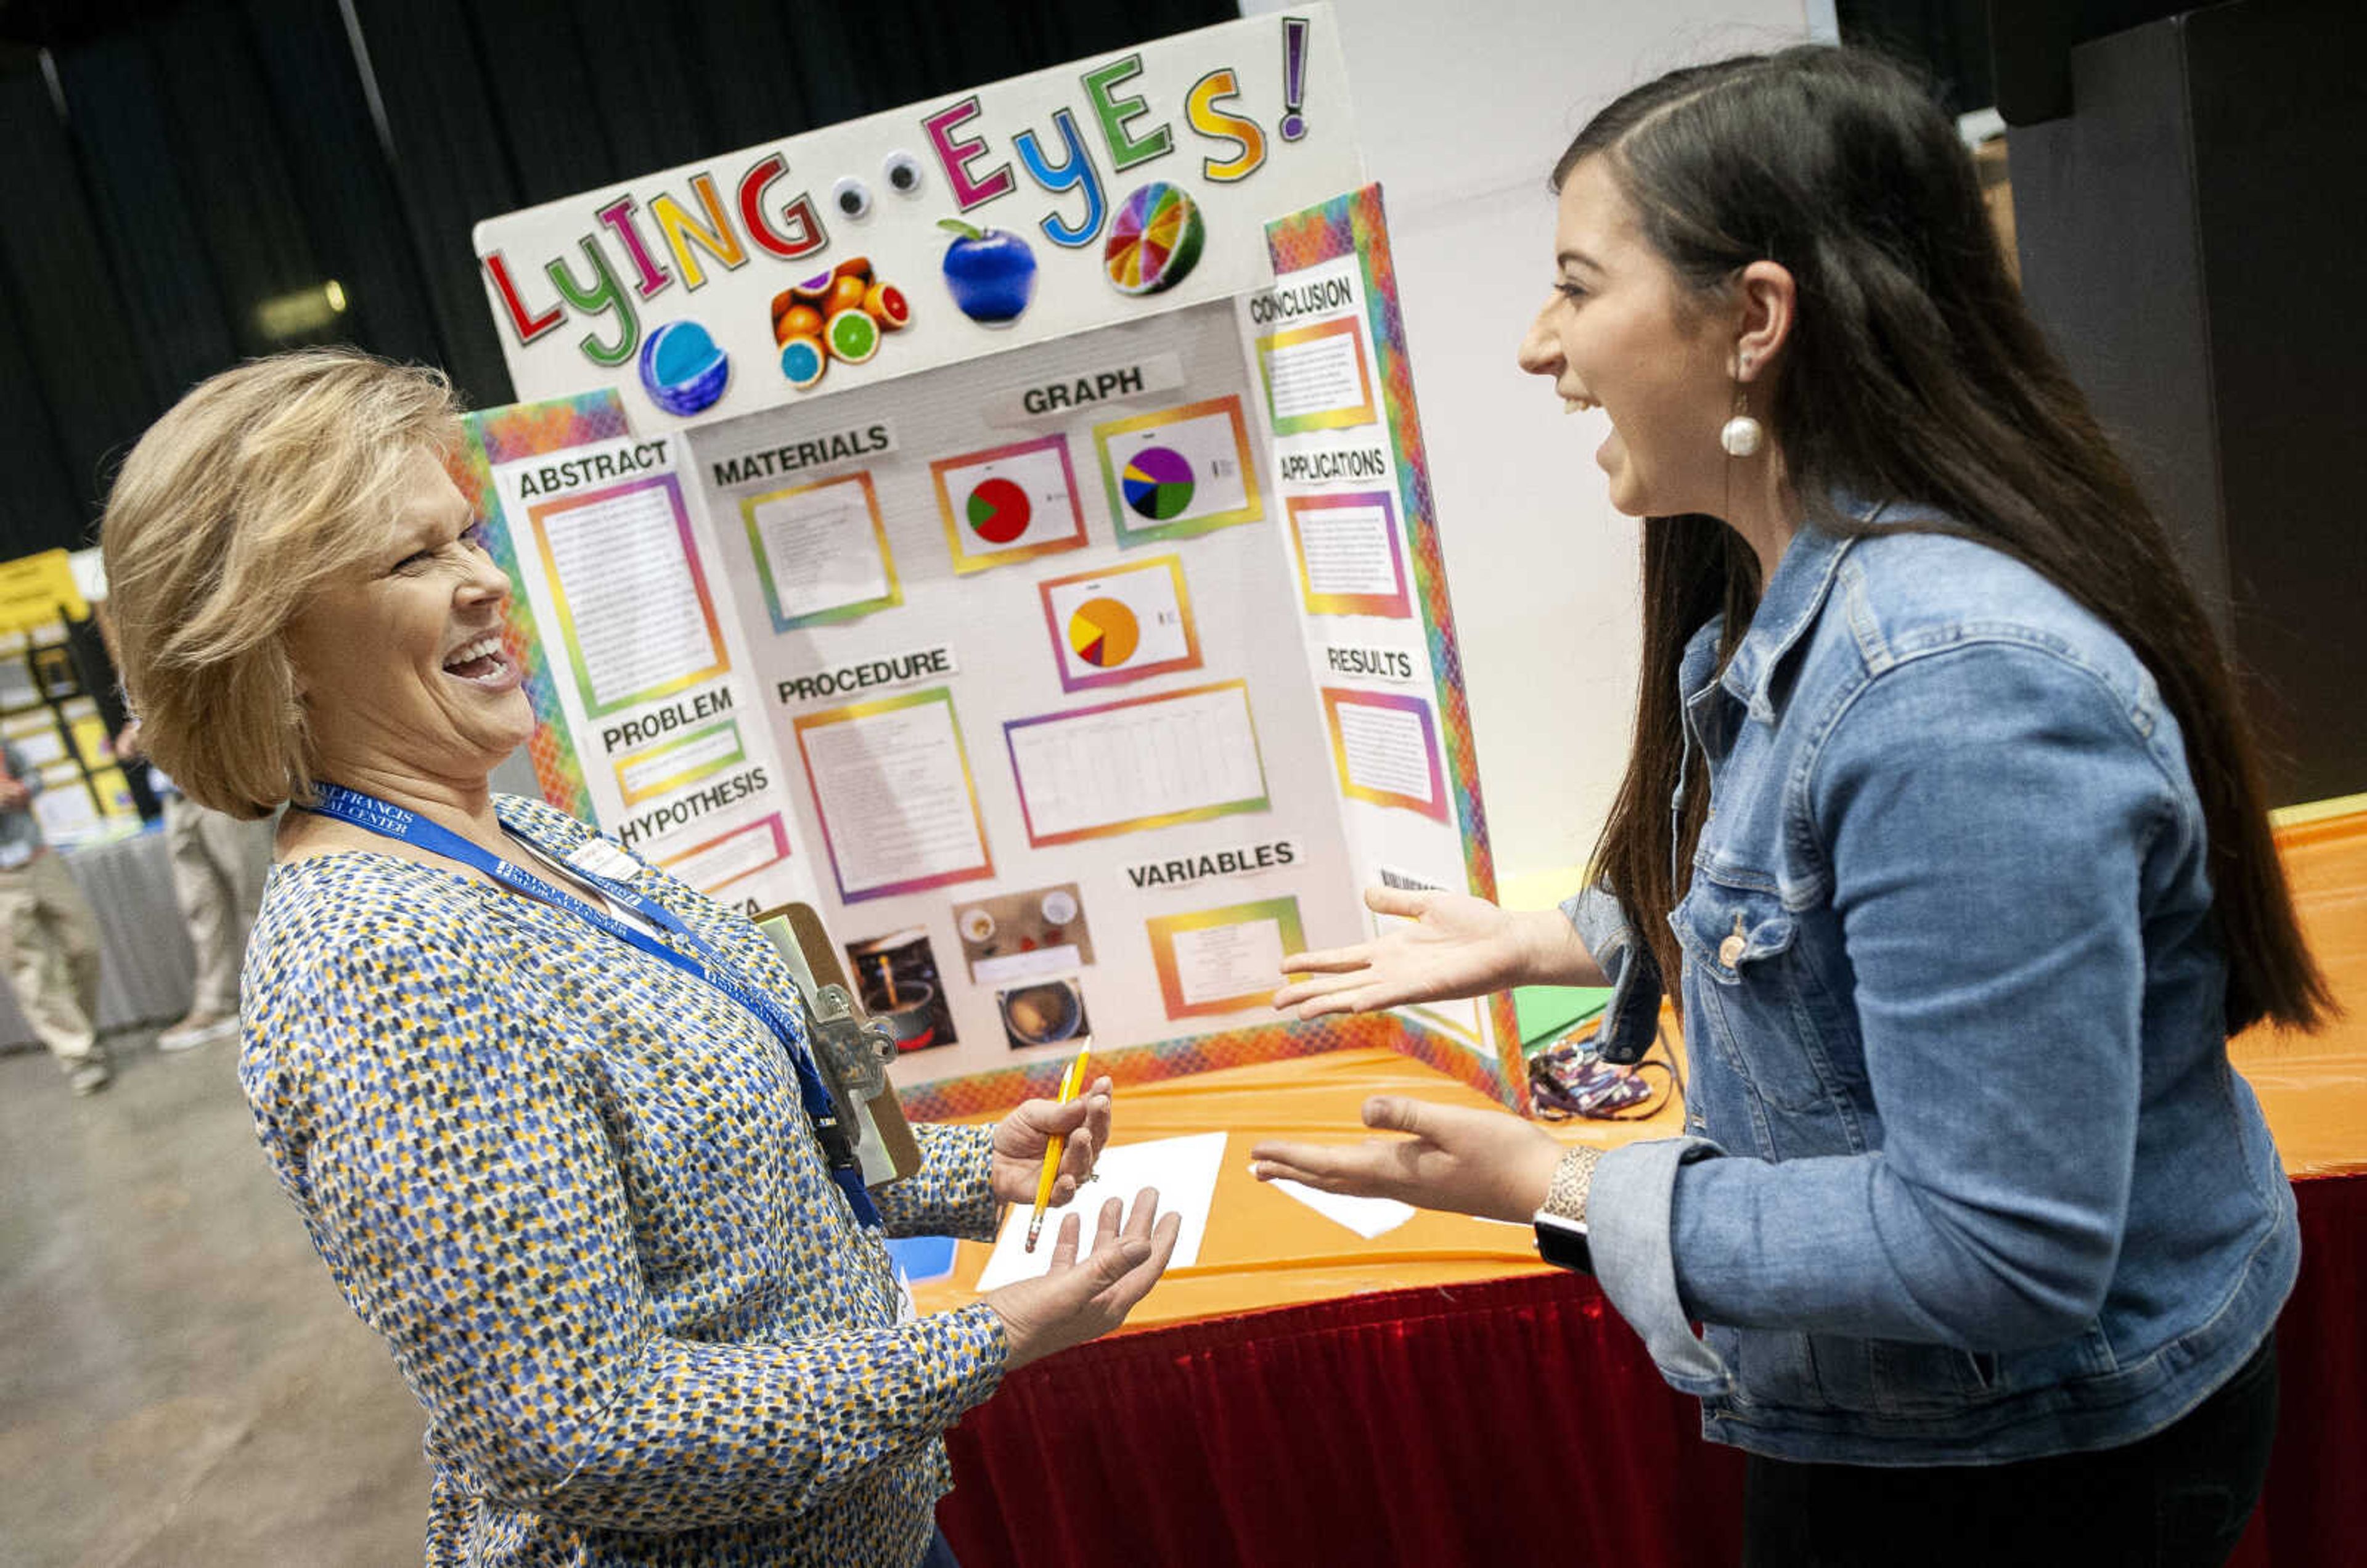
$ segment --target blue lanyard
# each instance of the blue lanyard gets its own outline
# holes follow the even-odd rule
[[[569,861],[570,869],[605,895],[690,948],[688,953],[656,939],[417,813],[334,784],[320,783],[310,809],[475,868],[504,886],[568,912],[595,928],[708,984],[766,1023],[796,1071],[801,1100],[835,1179],[864,1226],[881,1224],[831,1091],[821,1078],[798,1017],[772,995],[744,986],[717,952],[672,912],[623,884]],[[548,853],[549,849],[513,827],[510,832]]]

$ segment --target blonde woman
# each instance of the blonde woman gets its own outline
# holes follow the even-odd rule
[[[1059,1235],[1051,1273],[949,1314],[902,1313],[883,1234],[991,1235],[999,1203],[1029,1197],[1050,1134],[1070,1137],[1059,1197],[1070,1194],[1109,1134],[1110,1082],[1064,1108],[1032,1100],[991,1129],[924,1129],[922,1173],[873,1200],[852,1171],[777,955],[749,923],[547,807],[491,793],[488,773],[528,735],[532,716],[501,633],[508,588],[442,463],[458,432],[442,378],[347,353],[312,352],[252,363],[198,386],[141,440],[116,483],[102,532],[128,685],[151,753],[193,799],[243,818],[289,810],[244,967],[241,1074],[265,1153],[352,1308],[383,1337],[429,1418],[430,1563],[948,1563],[930,1519],[949,1476],[938,1436],[1014,1367],[1114,1328],[1162,1272],[1177,1232],[1150,1192],[1104,1205],[1089,1258],[1072,1224]]]

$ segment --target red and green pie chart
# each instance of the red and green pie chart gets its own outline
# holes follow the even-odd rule
[[[1071,651],[1082,661],[1104,669],[1120,666],[1132,657],[1139,646],[1139,625],[1134,613],[1124,602],[1104,596],[1086,600],[1070,615],[1067,636]]]
[[[991,476],[979,481],[969,491],[965,502],[966,521],[972,531],[986,543],[1001,546],[1014,542],[1026,531],[1032,517],[1032,506],[1025,489],[1006,477]]]
[[[1155,446],[1143,448],[1128,460],[1121,478],[1121,489],[1127,507],[1147,519],[1164,522],[1180,516],[1190,505],[1195,488],[1195,478],[1189,459],[1172,447]]]

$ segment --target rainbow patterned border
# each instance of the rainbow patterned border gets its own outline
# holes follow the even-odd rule
[[[1272,427],[1276,434],[1295,434],[1317,430],[1353,427],[1371,423],[1376,418],[1373,401],[1372,379],[1361,336],[1354,333],[1353,321],[1345,318],[1337,321],[1292,328],[1257,340],[1255,346]],[[1345,333],[1352,344],[1364,400],[1356,408],[1333,410],[1283,418],[1274,412],[1272,360],[1275,351]]]
[[[781,812],[776,812],[730,829],[657,862],[659,867],[669,871],[701,892],[712,897],[718,889],[770,867],[789,857],[791,850]],[[682,871],[674,869],[730,841],[761,830],[767,834],[767,841],[773,852],[769,859],[736,872],[721,880],[702,885]]]
[[[730,655],[675,473],[667,472],[632,479],[528,508],[528,513],[560,623],[561,637],[586,717],[595,719],[674,694],[730,671]],[[652,686],[600,701],[569,602],[566,584],[550,536],[550,522],[572,513],[606,504],[622,497],[650,491],[662,492],[668,505],[705,625],[715,663],[667,679]]]
[[[1296,271],[1350,254],[1357,255],[1379,365],[1383,400],[1435,685],[1442,741],[1462,829],[1468,883],[1478,897],[1496,897],[1496,879],[1488,838],[1471,725],[1412,378],[1380,186],[1372,185],[1267,225],[1268,246],[1276,273]],[[1441,1048],[1486,1063],[1503,1086],[1499,1096],[1523,1113],[1530,1106],[1513,1005],[1508,991],[1491,998],[1489,1016],[1499,1057],[1493,1060],[1450,1043]]]
[[[1048,629],[1052,641],[1056,671],[1064,692],[1070,693],[1138,682],[1161,674],[1201,668],[1203,659],[1181,556],[1166,555],[1136,562],[1040,581],[1038,589]],[[1169,573],[1177,610],[1182,618],[1185,652],[1179,658],[1109,670],[1101,674],[1071,675],[1067,631],[1059,623],[1053,603],[1055,589],[1162,569]]]
[[[505,641],[508,652],[520,660],[536,726],[527,746],[543,799],[556,807],[588,822],[595,813],[582,762],[570,738],[547,652],[527,599],[513,527],[501,506],[491,471],[496,466],[631,434],[621,399],[610,389],[567,399],[517,404],[466,414],[461,421],[463,442],[447,463],[453,479],[482,523],[488,549],[512,583]]]
[[[967,575],[1002,565],[1087,547],[1090,541],[1067,436],[1057,433],[1042,437],[1026,439],[991,448],[933,460],[929,465],[938,509],[957,575]],[[1017,544],[978,551],[967,549],[947,479],[949,472],[1045,451],[1057,452],[1070,504],[1074,534],[1029,544]]]
[[[725,718],[717,723],[667,739],[616,759],[614,764],[621,800],[628,808],[740,763],[747,758],[745,739],[736,718]],[[689,750],[709,739],[729,732],[732,739],[730,750],[636,786],[629,782],[628,773],[645,763]]]
[[[1434,724],[1429,705],[1419,695],[1356,691],[1326,686],[1321,689],[1331,745],[1342,796],[1390,808],[1402,809],[1442,822],[1447,821],[1448,807]],[[1358,706],[1413,715],[1419,724],[1429,776],[1430,798],[1426,799],[1356,783],[1350,767],[1341,709]]]
[[[1270,809],[1270,793],[1253,711],[1249,707],[1247,680],[1236,679],[1005,721],[1002,726],[1025,830],[1031,847],[1041,848],[1209,819],[1227,815]],[[1077,720],[1123,709],[1182,701],[1226,690],[1240,692],[1261,781],[1260,793],[1254,796],[1039,835],[1027,793],[1025,775],[1017,755],[1016,732],[1025,729]]]
[[[1104,1052],[1096,1046],[1093,1062],[1119,1088],[1229,1068],[1356,1049],[1385,1050],[1410,1056],[1500,1102],[1511,1102],[1515,1092],[1498,1063],[1414,1021],[1387,1012],[1258,1025]],[[908,1116],[920,1121],[955,1121],[1004,1111],[1026,1099],[1055,1095],[1067,1058],[1055,1056],[1040,1062],[898,1088],[899,1099]]]
[[[1413,613],[1407,583],[1403,549],[1399,542],[1395,499],[1387,491],[1377,490],[1359,492],[1287,497],[1285,503],[1303,604],[1311,615],[1365,615],[1399,619],[1410,618]],[[1396,587],[1391,594],[1318,592],[1312,586],[1301,519],[1304,513],[1376,505],[1380,508]]]
[[[968,749],[949,688],[934,688],[855,704],[798,716],[792,723],[823,844],[842,904],[848,905],[993,875],[994,869]],[[972,822],[984,860],[981,864],[849,891],[807,739],[810,732],[817,728],[865,719],[930,703],[943,705],[960,760]]]
[[[1284,896],[1273,898],[1151,918],[1146,925],[1166,1012],[1171,1021],[1196,1015],[1218,1015],[1240,1011],[1263,1002],[1273,992],[1269,989],[1195,1003],[1188,1001],[1184,995],[1181,968],[1175,951],[1175,939],[1181,935],[1273,919],[1279,925],[1283,954],[1305,952],[1306,944],[1297,897]]]
[[[774,631],[777,633],[854,619],[903,603],[900,581],[869,470],[741,498],[739,508]],[[800,615],[783,615],[778,585],[755,513],[760,505],[848,484],[858,486],[880,558],[888,592],[883,596],[850,603]]]
[[[1256,460],[1239,397],[1229,395],[1100,423],[1092,432],[1118,543],[1125,547],[1192,537],[1225,527],[1262,521],[1264,516]],[[1125,504],[1118,465],[1114,461],[1109,443],[1113,436],[1182,423],[1221,413],[1229,416],[1244,489],[1244,505],[1231,511],[1137,527],[1128,526],[1130,509]]]

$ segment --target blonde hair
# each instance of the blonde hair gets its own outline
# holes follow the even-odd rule
[[[255,360],[201,382],[151,427],[130,454],[112,487],[100,533],[124,682],[148,752],[191,800],[246,819],[263,817],[284,802],[309,800],[316,759],[283,630],[318,590],[382,552],[418,452],[445,450],[457,439],[459,407],[443,374],[344,349],[315,349]]]

